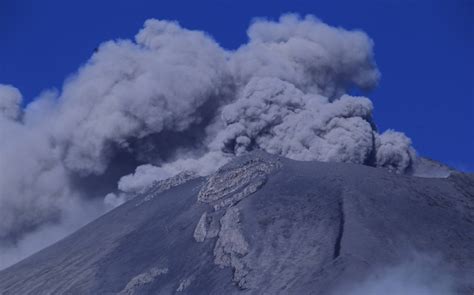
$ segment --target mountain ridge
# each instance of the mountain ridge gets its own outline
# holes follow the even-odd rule
[[[261,152],[253,152],[235,159],[207,178],[197,177],[166,189],[153,195],[153,188],[111,211],[59,242],[0,272],[0,294],[74,294],[87,293],[110,294],[241,294],[351,294],[375,274],[384,273],[387,268],[425,257],[421,269],[446,268],[429,275],[436,290],[425,284],[423,278],[413,283],[416,288],[428,288],[432,294],[471,294],[474,289],[474,183],[474,174],[452,173],[448,178],[421,178],[391,173],[383,169],[351,164],[295,161]]]

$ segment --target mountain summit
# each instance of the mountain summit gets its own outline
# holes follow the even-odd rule
[[[474,175],[453,172],[448,178],[422,178],[392,173],[384,169],[344,163],[300,162],[256,151],[236,158],[206,178],[183,173],[165,181],[157,182],[145,192],[101,217],[59,242],[0,272],[0,294],[10,294],[471,294],[474,290]]]

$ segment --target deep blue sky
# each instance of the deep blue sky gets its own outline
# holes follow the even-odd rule
[[[304,14],[313,14],[331,25],[365,30],[375,42],[375,57],[382,74],[379,88],[369,94],[375,105],[375,119],[380,129],[394,128],[409,135],[420,154],[439,160],[464,170],[474,171],[474,0],[335,0],[319,1],[285,0],[252,1],[216,0],[203,1],[111,0],[87,0],[75,1],[53,0],[0,0],[0,83],[12,84],[21,90],[26,101],[30,101],[44,89],[53,87],[60,88],[64,79],[88,59],[98,44],[109,39],[133,37],[146,18],[172,19],[179,21],[184,27],[208,31],[224,48],[234,48],[246,41],[246,29],[253,16],[276,18],[282,13],[293,12]]]

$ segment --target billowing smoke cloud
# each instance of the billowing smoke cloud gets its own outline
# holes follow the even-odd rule
[[[255,21],[248,30],[249,42],[237,50],[231,57],[231,68],[236,79],[241,86],[254,77],[272,77],[279,78],[290,83],[305,92],[316,93],[332,98],[336,98],[345,93],[348,87],[353,86],[369,89],[377,84],[379,77],[379,73],[373,60],[372,42],[365,33],[358,31],[348,31],[328,26],[311,16],[301,19],[295,15],[285,15],[277,22],[262,20]]]
[[[75,214],[74,207],[87,208],[106,195],[106,204],[94,205],[96,214],[88,214],[84,221],[129,198],[153,182],[189,170],[199,175],[209,174],[234,156],[256,148],[295,159],[349,162],[388,168],[397,173],[409,172],[415,156],[410,140],[401,133],[389,131],[379,135],[372,118],[372,104],[367,98],[350,96],[346,92],[353,87],[368,89],[376,86],[379,76],[373,57],[372,42],[363,32],[330,27],[311,16],[301,18],[296,15],[285,15],[278,21],[256,20],[248,29],[249,41],[236,50],[225,50],[206,33],[183,29],[175,22],[148,20],[134,40],[109,41],[101,45],[88,62],[72,77],[66,81],[61,91],[46,91],[21,111],[21,93],[12,86],[0,86],[0,227],[1,255],[8,255],[8,249],[20,249],[31,234],[52,226],[58,227]]]
[[[297,160],[312,160],[366,163],[369,159],[373,149],[374,133],[371,124],[371,118],[372,104],[367,98],[356,98],[345,95],[331,103],[327,97],[316,94],[305,94],[290,83],[274,78],[255,78],[248,83],[239,99],[223,108],[222,118],[226,126],[224,130],[218,134],[213,144],[221,149],[238,154],[256,147]]]

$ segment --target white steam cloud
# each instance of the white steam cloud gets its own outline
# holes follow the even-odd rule
[[[411,253],[400,263],[388,266],[375,268],[372,272],[366,279],[351,285],[344,285],[339,287],[332,295],[377,295],[381,294],[390,295],[452,295],[464,293],[457,289],[457,286],[464,284],[468,281],[467,274],[461,274],[453,272],[453,268],[437,255],[432,253],[429,255],[414,251]]]
[[[416,156],[410,141],[404,134],[391,131],[379,134],[372,119],[372,104],[368,98],[350,96],[346,92],[353,87],[368,89],[376,86],[379,76],[373,57],[372,42],[365,33],[331,27],[310,16],[303,18],[292,14],[282,16],[279,21],[256,20],[248,30],[249,42],[234,51],[225,50],[207,34],[182,28],[176,22],[148,20],[133,40],[110,41],[101,45],[91,58],[74,76],[67,80],[60,92],[46,91],[22,111],[20,92],[12,86],[0,85],[0,248],[0,268],[12,262],[11,251],[26,247],[22,243],[31,235],[50,226],[59,226],[72,215],[75,207],[86,207],[107,195],[106,203],[113,206],[119,204],[154,181],[166,178],[188,170],[200,175],[209,174],[234,156],[253,149],[260,149],[294,159],[349,162],[387,168],[398,173],[408,172]],[[99,213],[107,209],[103,204],[94,207]]]

